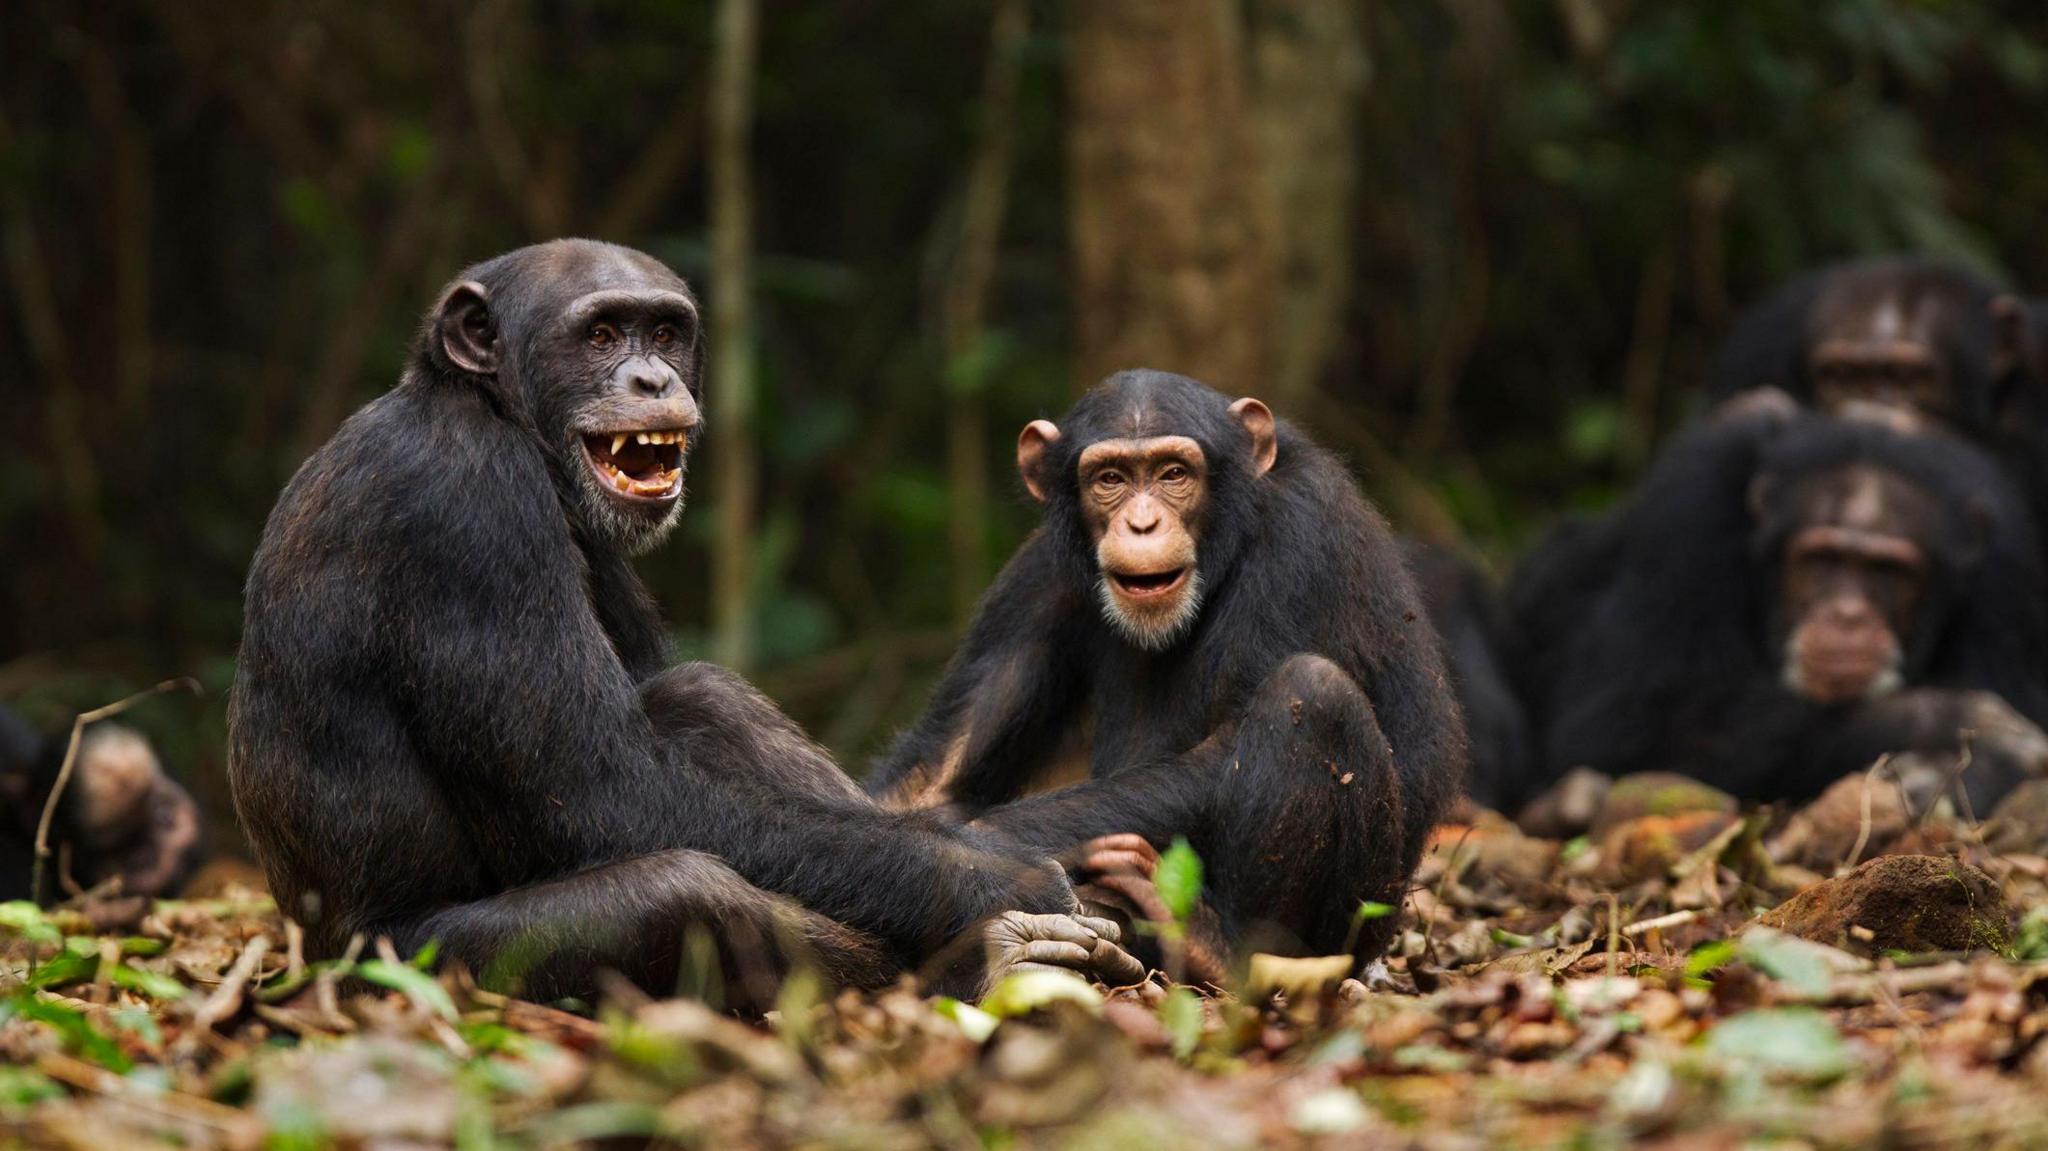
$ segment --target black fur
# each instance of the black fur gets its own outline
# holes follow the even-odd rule
[[[587,994],[595,967],[615,966],[657,991],[671,988],[689,929],[714,934],[731,966],[754,944],[817,959],[839,981],[873,984],[925,959],[972,925],[1000,910],[1065,911],[1074,903],[1057,870],[1039,859],[992,853],[992,840],[931,817],[882,812],[782,715],[737,677],[703,664],[666,669],[664,634],[612,531],[592,528],[568,429],[586,395],[555,331],[570,302],[595,289],[687,293],[684,282],[649,256],[609,245],[564,240],[504,254],[463,273],[486,288],[504,359],[493,377],[452,366],[430,317],[402,382],[350,418],[287,486],[272,514],[248,580],[242,653],[230,712],[230,780],[237,806],[283,910],[301,920],[317,953],[335,952],[355,933],[390,936],[403,951],[439,937],[445,953],[479,970],[522,974],[532,995]],[[693,395],[702,379],[693,360],[681,369]]]
[[[1499,810],[1513,810],[1529,797],[1522,790],[1530,780],[1531,746],[1527,718],[1510,682],[1503,655],[1510,627],[1496,585],[1472,560],[1452,550],[1405,538],[1402,545],[1430,618],[1437,629],[1470,737],[1472,767],[1465,792],[1477,803]]]
[[[2014,375],[1998,367],[2000,339],[1991,309],[2000,289],[1978,273],[1949,263],[1923,257],[1892,257],[1833,264],[1799,277],[1742,316],[1727,336],[1710,377],[1710,399],[1724,400],[1751,388],[1778,387],[1806,406],[1814,401],[1814,382],[1809,368],[1810,326],[1817,306],[1831,293],[1888,289],[1906,298],[1939,300],[1944,320],[1935,341],[1949,370],[1953,397],[1952,423],[1972,438],[1992,439],[2001,417],[2013,401]]]
[[[2041,571],[2034,527],[2022,501],[1990,456],[1948,436],[1903,436],[1877,426],[1816,415],[1758,415],[1699,424],[1669,444],[1631,501],[1597,519],[1563,525],[1526,560],[1509,586],[1515,678],[1535,726],[1543,779],[1583,764],[1614,775],[1655,768],[1682,771],[1756,800],[1808,796],[1887,751],[1953,747],[1966,692],[1993,692],[2037,725],[2048,720],[2048,624],[2039,599]],[[1750,493],[1757,475],[1772,477],[1759,491],[1786,491],[1796,478],[1863,463],[1902,476],[1934,497],[1943,517],[1927,594],[1906,648],[1905,684],[1910,690],[1874,702],[1820,707],[1781,685],[1780,654],[1769,643],[1782,544],[1794,526],[1782,506],[1766,500],[1761,518],[1752,511]],[[2013,781],[1987,771],[1973,794],[1982,801]]]
[[[877,765],[869,789],[913,801],[949,801],[986,825],[1049,850],[1063,850],[1099,834],[1136,831],[1159,844],[1186,833],[1209,865],[1212,895],[1233,943],[1276,928],[1284,945],[1332,954],[1352,941],[1361,957],[1382,947],[1391,921],[1376,920],[1357,933],[1352,916],[1361,899],[1396,902],[1430,830],[1458,788],[1466,754],[1464,731],[1434,634],[1395,541],[1341,464],[1290,424],[1279,423],[1277,464],[1260,478],[1249,467],[1250,439],[1223,396],[1193,380],[1149,370],[1114,375],[1072,406],[1042,471],[1050,481],[1043,524],[996,579],[924,716]],[[1191,630],[1165,651],[1147,652],[1127,641],[1100,617],[1094,549],[1079,511],[1076,461],[1083,448],[1106,437],[1188,435],[1202,446],[1210,476],[1207,512],[1195,525],[1204,605]],[[1092,780],[1060,793],[1016,799],[1061,743],[1092,723]],[[926,791],[930,769],[956,752],[959,769]]]

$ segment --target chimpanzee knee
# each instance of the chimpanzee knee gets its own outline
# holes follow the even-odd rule
[[[1397,903],[1406,874],[1400,790],[1390,747],[1370,699],[1353,679],[1329,659],[1306,654],[1291,656],[1262,684],[1245,713],[1219,784],[1214,831],[1204,853],[1211,866],[1213,897],[1232,937],[1255,941],[1259,947],[1322,954],[1374,954],[1383,946],[1391,921],[1376,918],[1359,927],[1357,911],[1362,901]]]

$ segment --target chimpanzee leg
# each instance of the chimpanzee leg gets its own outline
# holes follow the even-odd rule
[[[1234,731],[1221,732],[1174,762],[1142,766],[984,812],[975,824],[1054,854],[1069,854],[1101,836],[1129,831],[1160,845],[1185,834],[1205,862],[1207,897],[1234,949],[1336,955],[1351,941],[1354,953],[1368,959],[1384,947],[1393,927],[1390,917],[1353,924],[1362,901],[1398,905],[1420,849],[1406,825],[1392,750],[1362,689],[1338,666],[1321,656],[1291,656],[1257,690]]]
[[[1350,951],[1364,961],[1379,954],[1391,933],[1392,918],[1356,919],[1362,901],[1399,905],[1418,845],[1406,844],[1401,793],[1391,747],[1363,690],[1337,664],[1316,655],[1295,655],[1274,671],[1255,694],[1236,731],[1230,761],[1219,775],[1208,833],[1194,843],[1205,861],[1211,900],[1239,954],[1250,949],[1325,955]]]
[[[695,851],[674,850],[598,866],[567,877],[444,909],[410,922],[376,927],[407,952],[439,938],[444,955],[463,960],[490,985],[515,986],[535,999],[591,995],[595,971],[608,967],[656,994],[673,993],[680,983],[710,973],[690,971],[699,939],[708,950],[702,958],[716,961],[725,1006],[760,1009],[771,1006],[782,975],[799,964],[817,970],[834,986],[877,987],[899,971],[874,939],[750,884],[718,858]]]

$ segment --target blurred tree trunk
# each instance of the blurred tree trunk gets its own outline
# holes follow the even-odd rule
[[[1261,392],[1284,411],[1301,412],[1340,342],[1352,282],[1359,141],[1358,108],[1368,68],[1359,14],[1351,0],[1247,0],[1253,117],[1270,218],[1269,248],[1274,296],[1271,304],[1268,372]]]
[[[948,390],[949,539],[952,562],[954,616],[963,626],[970,617],[985,580],[989,477],[985,413],[986,365],[982,344],[990,285],[1002,232],[1014,138],[1013,116],[1028,19],[1026,0],[1000,0],[994,20],[982,97],[980,138],[967,179],[960,232],[943,303],[943,338]]]
[[[1070,217],[1079,382],[1085,386],[1118,369],[1147,366],[1190,374],[1229,392],[1251,392],[1263,386],[1267,355],[1270,279],[1263,236],[1267,220],[1247,99],[1238,10],[1235,0],[1077,0],[1067,6],[1070,42],[1068,132]]]
[[[720,505],[713,558],[712,613],[714,658],[727,666],[744,669],[753,658],[756,453],[752,430],[755,393],[751,307],[751,138],[759,17],[757,0],[720,0],[715,17],[713,75],[710,97],[710,153],[712,258],[708,355],[711,375],[707,416],[715,430],[713,484]]]

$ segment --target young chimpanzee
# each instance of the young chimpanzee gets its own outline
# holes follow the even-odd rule
[[[44,867],[43,890],[32,893],[35,833],[69,745],[69,731],[58,737],[44,737],[11,711],[0,706],[0,900],[30,898],[47,901],[71,884],[87,890],[118,878],[120,894],[139,896],[172,895],[197,867],[202,851],[199,811],[191,796],[165,773],[147,739],[131,729],[105,721],[88,726],[82,736],[68,787],[60,798],[49,835],[54,857]]]
[[[1038,419],[1024,429],[1017,454],[1025,486],[1045,507],[1044,522],[994,582],[924,717],[894,745],[870,778],[870,788],[901,807],[948,806],[982,826],[1082,861],[1096,836],[1138,835],[1154,847],[1184,833],[1207,863],[1211,905],[1227,943],[1371,956],[1384,944],[1391,921],[1355,922],[1361,900],[1397,903],[1427,835],[1460,783],[1466,740],[1435,637],[1394,540],[1340,463],[1253,398],[1231,401],[1190,378],[1129,370],[1088,391],[1057,424]],[[1086,732],[1092,740],[1093,779],[1059,792],[1016,798],[1063,743]]]
[[[997,965],[1044,961],[1129,978],[1140,973],[1107,924],[1067,916],[1078,904],[1057,864],[992,832],[880,809],[765,699],[734,675],[704,664],[664,668],[664,633],[627,559],[661,540],[681,512],[686,451],[701,433],[699,308],[681,278],[645,254],[596,242],[559,241],[518,250],[467,269],[432,308],[399,386],[356,413],[289,483],[271,516],[247,583],[244,635],[230,715],[230,786],[282,910],[302,921],[317,952],[332,953],[358,932],[413,950],[432,940],[491,980],[519,980],[537,997],[589,993],[596,968],[609,966],[654,989],[672,988],[692,937],[707,939],[751,1003],[773,995],[755,976],[805,957],[838,982],[873,985],[965,942],[949,981],[971,989],[987,943]]]
[[[1516,676],[1537,728],[1545,769],[1552,777],[1581,764],[1616,775],[1650,768],[1681,770],[1746,798],[1806,797],[1889,751],[1954,752],[1968,738],[1974,760],[1965,780],[1978,811],[2023,777],[2048,765],[2048,623],[2039,599],[2039,551],[2031,518],[1993,461],[1969,444],[1943,434],[1905,434],[1876,422],[1763,411],[1703,422],[1670,444],[1631,502],[1593,523],[1569,526],[1537,548],[1510,584],[1509,601],[1517,631]]]

